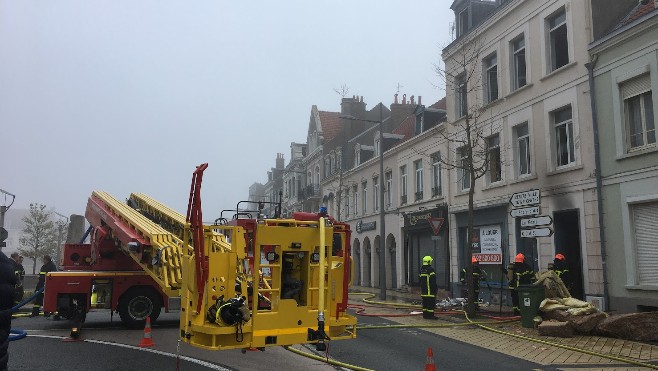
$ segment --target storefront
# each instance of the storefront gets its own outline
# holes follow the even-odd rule
[[[419,270],[422,264],[422,258],[428,255],[433,257],[433,266],[436,272],[438,287],[447,290],[450,286],[450,269],[448,211],[447,206],[440,204],[437,208],[425,209],[419,211],[403,213],[404,221],[403,231],[404,249],[403,255],[404,259],[403,263],[406,268],[406,283],[412,286],[419,286]]]
[[[502,271],[509,262],[508,204],[493,207],[475,210],[474,217],[473,233],[469,236],[468,229],[468,211],[462,211],[454,214],[458,245],[457,254],[457,264],[458,270],[456,278],[467,265],[467,249],[470,248],[472,255],[478,259],[481,270],[485,280],[480,283],[480,298],[493,304],[500,304],[500,298],[503,297],[503,304],[510,302],[507,298],[508,294],[506,278]],[[466,291],[465,286],[457,280],[451,285],[455,295],[461,295]],[[501,286],[503,289],[501,294]]]

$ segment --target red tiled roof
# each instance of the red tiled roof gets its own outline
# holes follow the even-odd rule
[[[399,134],[404,136],[402,142],[410,138],[414,135],[415,128],[416,116],[410,115],[397,126],[392,132],[394,134]]]
[[[656,9],[655,2],[651,0],[646,5],[638,4],[629,14],[625,19],[623,19],[618,27],[624,26],[630,23],[653,11]]]
[[[341,124],[340,113],[336,112],[318,111],[320,118],[321,125],[325,142],[331,141],[333,139],[340,133],[341,129]]]
[[[430,106],[429,108],[437,109],[441,109],[445,110],[446,108],[446,99],[445,97]]]

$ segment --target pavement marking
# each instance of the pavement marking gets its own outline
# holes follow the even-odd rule
[[[79,341],[91,343],[114,346],[135,350],[148,352],[173,358],[177,358],[179,356],[172,353],[151,349],[124,344],[90,339],[83,339]],[[180,359],[212,369],[222,371],[231,371],[231,370],[209,362],[186,356],[180,356]],[[30,334],[29,337],[34,337],[58,339],[62,340],[69,338],[65,336]]]

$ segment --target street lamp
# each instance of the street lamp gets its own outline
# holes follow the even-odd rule
[[[380,254],[379,259],[379,269],[380,299],[386,300],[386,287],[385,242],[386,238],[385,221],[384,198],[384,158],[383,154],[384,150],[383,122],[382,103],[379,106],[379,120],[373,120],[363,119],[352,116],[340,116],[340,118],[351,120],[375,123],[378,123],[379,133],[379,176],[379,196],[380,218],[380,227],[381,233],[379,247]]]
[[[66,216],[59,213],[55,211],[54,213],[58,216],[67,219],[65,223],[58,222],[58,234],[57,255],[56,264],[59,269],[60,264],[61,246],[63,242],[63,227],[69,223],[69,218]]]
[[[12,200],[8,207],[4,205],[4,204],[0,206],[0,250],[7,245],[5,241],[4,241],[7,237],[7,232],[4,228],[4,216],[6,212],[13,204],[16,196],[4,190],[0,189],[0,193],[5,194],[3,195],[12,197]]]

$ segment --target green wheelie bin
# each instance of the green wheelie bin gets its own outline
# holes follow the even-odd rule
[[[529,328],[534,328],[533,318],[539,315],[539,307],[541,303],[545,298],[544,288],[543,286],[525,285],[521,285],[517,288],[518,292],[521,320],[522,327]]]

